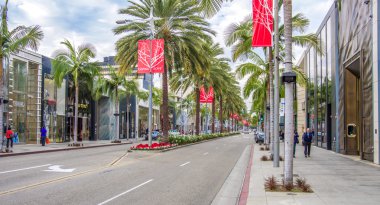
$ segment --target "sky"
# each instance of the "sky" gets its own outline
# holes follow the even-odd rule
[[[111,30],[116,27],[116,20],[125,19],[125,16],[118,14],[118,10],[128,6],[127,0],[11,0],[9,3],[9,23],[11,28],[20,25],[30,26],[31,25],[40,25],[44,33],[44,38],[40,45],[38,52],[43,55],[51,57],[54,51],[63,47],[59,44],[64,38],[74,42],[77,46],[83,43],[90,43],[94,45],[97,50],[97,55],[96,60],[102,61],[103,57],[115,55],[115,43],[120,36],[115,36]],[[225,57],[231,58],[231,50],[224,43],[224,33],[229,24],[242,21],[245,17],[250,16],[252,11],[252,0],[233,0],[235,1],[225,3],[219,13],[212,18],[207,20],[211,23],[212,28],[218,32],[214,39],[225,49]],[[293,13],[303,13],[310,21],[310,25],[305,33],[311,33],[316,32],[319,26],[332,4],[334,0],[293,0]],[[293,51],[297,60],[302,53],[302,48],[296,47]],[[240,62],[230,64],[234,69]],[[240,80],[242,86],[245,80]]]

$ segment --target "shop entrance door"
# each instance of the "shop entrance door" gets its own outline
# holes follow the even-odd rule
[[[360,151],[361,125],[361,95],[361,91],[360,64],[360,57],[358,59],[349,64],[345,70],[345,148],[346,154],[351,155],[359,155]]]

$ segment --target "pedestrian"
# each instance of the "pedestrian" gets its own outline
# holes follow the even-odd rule
[[[293,156],[295,159],[296,145],[297,144],[299,144],[299,136],[297,131],[294,131],[294,145],[293,149],[294,147],[293,152]]]
[[[44,125],[41,129],[41,142],[42,146],[45,146],[46,141],[47,131]]]
[[[302,138],[304,147],[304,152],[305,158],[310,157],[311,141],[312,143],[313,136],[312,131],[311,133],[310,128],[307,128],[306,132],[304,133]]]
[[[6,132],[6,136],[7,140],[6,145],[6,152],[13,152],[13,136],[14,134],[11,128],[11,126],[8,126],[8,128]],[[9,143],[10,145],[10,150],[9,147]]]

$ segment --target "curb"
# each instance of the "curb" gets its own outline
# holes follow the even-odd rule
[[[9,157],[14,156],[27,155],[43,153],[55,152],[64,151],[78,150],[85,149],[95,148],[113,146],[117,146],[124,145],[133,144],[133,142],[125,142],[123,143],[116,143],[100,145],[89,146],[79,147],[71,147],[55,149],[47,150],[43,150],[26,152],[6,154],[0,154],[0,157]]]
[[[243,184],[241,188],[240,194],[238,202],[238,205],[246,205],[247,203],[249,192],[250,178],[251,170],[253,163],[254,143],[251,146],[249,163],[248,164],[244,178]]]

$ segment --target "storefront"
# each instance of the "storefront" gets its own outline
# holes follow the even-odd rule
[[[13,131],[17,134],[19,143],[37,143],[39,138],[40,122],[41,96],[39,91],[41,90],[42,56],[33,52],[27,51],[21,51],[16,55],[11,55],[5,67],[6,79],[5,83],[7,88],[4,92],[8,95],[9,103],[5,106],[4,115],[4,121],[6,125],[11,126]]]
[[[309,46],[298,64],[308,77],[307,89],[297,89],[297,97],[302,101],[297,104],[304,107],[306,120],[302,120],[298,123],[305,123],[297,127],[311,128],[315,135],[314,145],[348,155],[357,155],[366,160],[373,161],[374,152],[373,121],[372,111],[375,107],[373,103],[372,77],[373,73],[372,44],[372,4],[356,0],[343,1],[339,7],[336,3],[332,6],[317,32],[321,45],[321,50]],[[298,109],[297,115],[303,116],[303,109]]]

